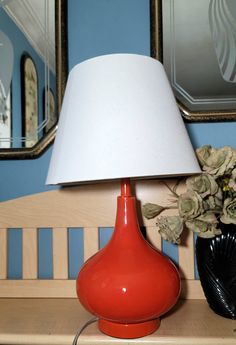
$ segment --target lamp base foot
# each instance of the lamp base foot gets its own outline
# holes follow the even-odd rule
[[[102,319],[99,319],[98,324],[100,331],[108,335],[113,337],[120,338],[129,339],[142,337],[148,335],[152,333],[158,329],[160,325],[160,318],[138,323],[117,323]]]

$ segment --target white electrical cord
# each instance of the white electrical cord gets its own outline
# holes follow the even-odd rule
[[[72,345],[77,345],[77,342],[80,335],[85,328],[92,323],[97,321],[98,319],[99,318],[95,317],[93,318],[88,321],[79,329],[78,330],[74,338]]]

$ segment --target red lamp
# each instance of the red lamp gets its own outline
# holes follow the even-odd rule
[[[79,273],[77,281],[77,294],[84,307],[99,318],[99,329],[108,335],[121,338],[138,338],[154,332],[160,326],[160,316],[167,312],[177,301],[180,291],[180,280],[178,272],[170,260],[152,247],[143,237],[137,221],[135,198],[131,195],[129,178],[145,178],[199,173],[200,169],[194,154],[176,103],[161,63],[149,57],[129,54],[115,54],[103,56],[88,60],[76,66],[70,73],[62,108],[59,125],[47,180],[47,184],[83,183],[91,181],[104,181],[117,178],[121,178],[121,194],[118,198],[116,222],[112,238],[106,246],[86,262]]]
[[[136,212],[136,199],[130,195],[130,184],[128,180],[123,180],[121,186],[121,194],[118,198],[116,223],[113,237],[109,243],[86,263],[82,268],[77,279],[77,293],[80,300],[84,307],[92,313],[99,316],[99,326],[100,330],[109,335],[124,338],[135,338],[150,334],[156,330],[160,324],[159,316],[163,314],[171,308],[177,301],[180,291],[180,280],[178,272],[170,260],[152,247],[143,237],[139,227]]]

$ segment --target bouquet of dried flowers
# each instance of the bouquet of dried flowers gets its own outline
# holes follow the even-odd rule
[[[236,151],[232,147],[226,146],[218,149],[214,148],[209,145],[206,145],[196,150],[198,159],[203,171],[202,175],[193,176],[186,179],[186,192],[179,195],[177,193],[177,185],[172,189],[168,186],[172,193],[175,199],[175,207],[178,211],[178,214],[174,216],[162,216],[157,218],[157,224],[160,233],[163,238],[173,243],[179,244],[181,235],[185,227],[194,232],[199,236],[205,238],[211,238],[221,233],[220,222],[227,224],[236,224]],[[143,213],[145,217],[149,219],[157,217],[162,212],[166,209],[173,208],[173,205],[169,207],[164,207],[160,205],[148,203],[143,206]]]

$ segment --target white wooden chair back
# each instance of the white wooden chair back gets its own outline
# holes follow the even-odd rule
[[[75,286],[75,280],[69,279],[68,266],[68,228],[83,228],[84,261],[99,250],[99,227],[113,227],[115,222],[116,198],[119,193],[119,184],[107,183],[96,185],[64,188],[36,194],[0,203],[0,297],[44,297],[67,298],[76,297]],[[194,239],[192,234],[187,234],[183,245],[178,245],[178,263],[182,280],[182,297],[193,299],[204,298],[199,281],[195,278]],[[38,279],[38,232],[40,228],[52,228],[53,279]],[[172,197],[169,190],[162,181],[138,181],[135,185],[137,199],[143,204],[149,202],[168,205]],[[13,228],[22,229],[22,279],[8,279],[8,252],[8,230]],[[156,227],[155,220],[140,219],[140,223],[146,228],[147,237],[153,245],[162,250],[162,241]],[[169,179],[168,184],[172,185],[177,181]],[[179,187],[180,191],[184,189],[183,185]],[[167,213],[174,213],[173,209]]]

